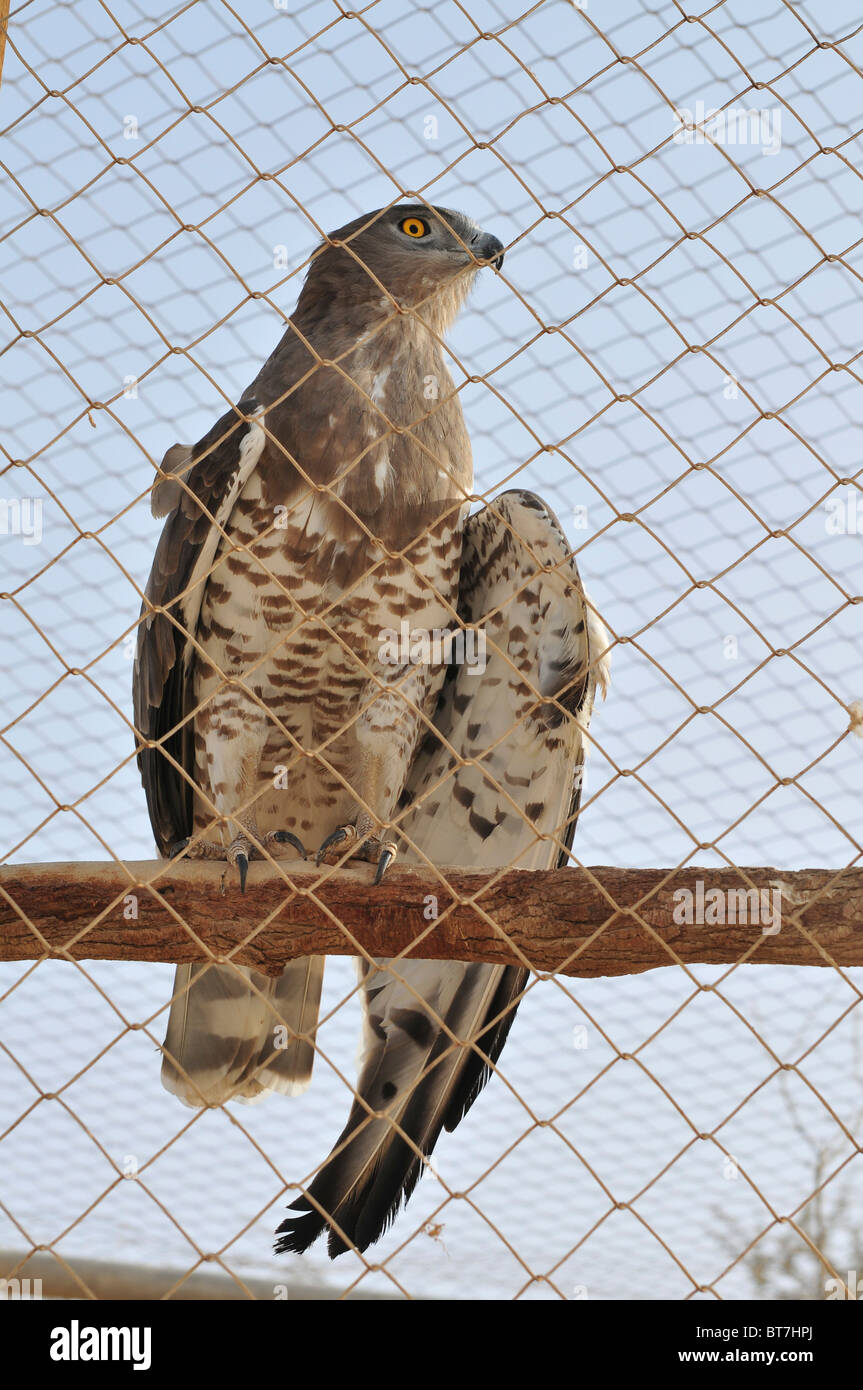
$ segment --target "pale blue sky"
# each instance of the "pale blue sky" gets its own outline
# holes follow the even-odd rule
[[[33,467],[5,472],[0,497],[44,497],[42,543],[0,535],[6,587],[26,585],[4,610],[4,725],[33,705],[0,746],[2,852],[26,860],[151,856],[153,846],[131,749],[128,643],[158,530],[145,501],[153,463],[175,439],[195,440],[250,380],[280,334],[317,235],[408,190],[469,212],[511,247],[502,277],[483,276],[450,341],[456,363],[484,381],[463,388],[481,493],[522,482],[547,496],[570,534],[588,590],[614,634],[638,639],[614,649],[612,695],[594,718],[595,747],[575,850],[584,863],[846,865],[859,854],[860,742],[840,738],[849,701],[863,697],[859,609],[846,601],[859,585],[861,534],[830,534],[823,500],[860,471],[859,290],[863,39],[853,3],[791,5],[769,0],[721,4],[688,24],[673,3],[537,4],[410,5],[382,0],[348,21],[329,0],[279,10],[262,2],[241,7],[251,35],[225,5],[84,7],[36,0],[14,11],[0,100],[6,182],[0,194],[4,451]],[[667,970],[638,978],[540,986],[525,1003],[505,1055],[507,1074],[538,1113],[552,1115],[615,1055],[639,1045],[693,991]],[[607,1208],[607,1200],[561,1139],[538,1130],[479,1188],[489,1212],[537,1269],[549,1267]],[[616,1062],[560,1122],[613,1191],[628,1199],[692,1136],[681,1117],[636,1065]],[[718,1123],[773,1065],[763,1046],[720,999],[699,995],[644,1055],[701,1130]],[[44,966],[4,1004],[6,1045],[54,1087],[58,1053],[72,1069],[109,1042],[116,1021],[81,974]],[[50,1240],[111,1174],[71,1121],[41,1107],[4,1142],[22,1179],[12,1202]],[[77,1112],[91,1116],[111,1154],[149,1153],[186,1119],[159,1085],[156,1053],[131,1034],[74,1086]],[[189,1220],[237,1230],[273,1176],[247,1177],[243,1141],[219,1116],[206,1116],[158,1162],[159,1191]],[[765,1215],[745,1184],[724,1181],[717,1148],[700,1143],[643,1198],[644,1209],[704,1279],[722,1269],[711,1211],[735,1198],[743,1225]],[[726,988],[738,1010],[794,1057],[857,997],[832,971],[736,970]],[[566,1265],[560,1283],[615,1297],[687,1292],[687,1279],[631,1215],[616,1212]],[[481,1219],[449,1207],[443,1248],[423,1235],[396,1262],[413,1291],[515,1292],[520,1272]],[[301,1176],[335,1137],[347,1100],[324,1065],[296,1111],[278,1102],[240,1115],[289,1177]],[[746,1105],[727,1131],[779,1206],[805,1194],[806,1164],[774,1082]],[[122,1257],[127,1238],[150,1264],[183,1260],[185,1245],[175,1229],[151,1230],[146,1197],[126,1183],[67,1238],[69,1249]],[[701,101],[780,113],[780,150],[673,143],[674,109]],[[440,1152],[461,1183],[483,1171],[529,1121],[499,1085]],[[853,1016],[809,1057],[809,1073],[848,1123],[859,1108],[859,1079],[847,1075]],[[132,1017],[145,1017],[168,997],[170,969],[99,966],[91,972]],[[427,1181],[381,1252],[392,1250],[435,1207]],[[239,1263],[267,1270],[269,1214],[243,1240]],[[799,1083],[810,1132],[828,1142],[840,1134],[821,1102]],[[333,1051],[350,1067],[357,1019],[343,1010],[331,1025]],[[33,1091],[10,1062],[3,1106],[16,1115]],[[571,1047],[581,1008],[595,1021],[586,1053]],[[329,973],[335,1001],[351,976],[342,962]],[[225,1183],[218,1216],[202,1188]],[[140,378],[135,398],[121,395],[127,376]],[[19,1242],[0,1217],[0,1245]],[[720,1287],[745,1291],[740,1273]]]

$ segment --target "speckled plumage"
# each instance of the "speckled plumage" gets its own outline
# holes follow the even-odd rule
[[[466,522],[471,483],[470,445],[439,340],[463,300],[476,266],[463,245],[492,260],[501,247],[458,214],[412,207],[364,217],[334,235],[315,259],[286,335],[243,397],[196,446],[169,449],[153,496],[154,512],[165,517],[142,616],[134,686],[140,762],[154,833],[162,855],[191,835],[187,852],[228,856],[239,841],[272,855],[295,852],[271,839],[276,832],[295,834],[312,850],[338,826],[355,823],[361,836],[391,824],[404,858],[440,866],[543,868],[566,862],[578,807],[588,725],[596,688],[605,689],[607,640],[584,595],[568,543],[551,510],[529,492],[507,492]],[[523,969],[440,961],[382,960],[360,967],[366,1026],[357,1097],[337,1146],[279,1230],[279,1250],[304,1251],[328,1226],[330,1255],[377,1241],[415,1185],[442,1129],[454,1129],[476,1098],[500,1054],[528,977]],[[190,1106],[303,1090],[311,1075],[323,961],[311,958],[291,963],[276,981],[233,966],[182,966],[177,973],[164,1050],[163,1083]],[[451,628],[457,610],[461,622],[480,626],[486,638],[485,668],[421,663],[394,664],[382,654],[386,631]],[[451,251],[423,261],[420,247],[393,254],[392,220],[409,212],[439,218]]]
[[[433,629],[449,625],[457,598],[462,532],[472,481],[470,445],[441,342],[480,264],[498,258],[502,246],[459,212],[405,205],[357,219],[330,236],[315,256],[286,334],[239,402],[196,446],[169,449],[153,497],[154,513],[166,516],[142,613],[134,683],[136,727],[144,744],[139,757],[154,834],[162,855],[191,836],[186,853],[230,856],[238,851],[293,855],[295,851],[272,840],[276,831],[298,835],[311,850],[341,824],[355,824],[361,839],[389,821],[444,675],[440,666],[394,666],[380,657],[381,631],[401,625]],[[166,1041],[162,1080],[188,1104],[257,1098],[266,1089],[301,1090],[309,1081],[323,961],[292,962],[277,981],[229,966],[179,967]],[[406,219],[420,220],[429,233],[413,241],[401,229]],[[285,1023],[291,1042],[278,1048],[273,1029]]]
[[[444,868],[448,863],[490,870],[503,867],[546,868],[566,865],[579,803],[588,727],[597,688],[604,694],[608,678],[608,639],[583,591],[569,545],[553,513],[533,494],[516,491],[505,493],[467,522],[460,606],[463,622],[478,624],[487,637],[485,670],[463,665],[453,671],[440,700],[434,726],[412,766],[398,823],[407,844],[406,858]],[[402,959],[360,965],[367,1019],[356,1101],[332,1152],[279,1229],[278,1251],[305,1251],[326,1228],[331,1257],[349,1248],[364,1250],[378,1239],[411,1193],[443,1129],[453,1130],[478,1096],[499,1056],[529,976],[525,968]]]

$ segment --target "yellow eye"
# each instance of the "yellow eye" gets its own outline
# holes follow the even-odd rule
[[[416,238],[420,238],[429,235],[430,229],[427,223],[418,217],[407,217],[400,224],[400,228],[406,235]]]

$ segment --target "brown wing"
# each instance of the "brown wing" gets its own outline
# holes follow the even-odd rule
[[[172,475],[170,481],[161,479],[154,490],[154,514],[163,514],[166,499],[173,503],[158,544],[142,607],[133,677],[134,724],[142,744],[157,743],[157,747],[139,745],[138,760],[154,835],[160,853],[168,856],[172,845],[193,833],[193,728],[192,683],[195,657],[194,640],[206,582],[220,540],[239,492],[258,460],[267,436],[256,421],[261,412],[257,400],[247,397],[225,414],[191,451],[176,445],[167,452],[163,471]]]

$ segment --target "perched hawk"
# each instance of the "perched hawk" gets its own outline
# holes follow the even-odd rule
[[[241,400],[194,447],[172,446],[153,491],[153,514],[166,517],[143,604],[134,677],[134,703],[140,767],[159,853],[224,859],[237,868],[240,889],[253,856],[297,857],[307,847],[341,855],[350,849],[385,869],[396,847],[384,838],[444,679],[443,665],[394,663],[381,657],[381,630],[445,630],[452,622],[458,595],[462,534],[472,486],[471,449],[441,341],[481,265],[502,263],[502,244],[460,212],[409,203],[362,216],[326,238],[315,254],[287,331]],[[164,1048],[162,1082],[190,1106],[305,1089],[311,1075],[323,960],[310,958],[291,963],[277,980],[235,966],[179,966]],[[286,1027],[290,1045],[276,1046]]]
[[[502,244],[459,213],[412,203],[364,216],[330,236],[316,253],[286,334],[247,392],[196,446],[169,449],[153,494],[153,513],[166,517],[142,611],[134,685],[140,766],[159,852],[223,859],[236,867],[241,889],[251,857],[354,853],[378,863],[378,879],[395,853],[432,865],[544,868],[566,863],[575,825],[590,714],[596,690],[605,688],[607,640],[583,593],[570,547],[552,511],[529,492],[509,491],[467,521],[472,485],[471,452],[456,391],[445,364],[441,340],[482,264],[502,264]],[[360,964],[365,1014],[364,1048],[355,1104],[335,1147],[279,1229],[279,1251],[302,1251],[328,1229],[330,1255],[375,1242],[412,1191],[442,1129],[454,1129],[482,1088],[503,1046],[529,974],[521,968],[401,959]],[[313,957],[290,963],[276,981],[240,966],[179,966],[164,1048],[163,1082],[194,1107],[305,1089],[311,1074],[324,961]],[[471,659],[452,665],[391,654],[384,633],[447,631],[475,640]]]
[[[597,688],[604,696],[608,679],[608,640],[601,621],[586,601],[570,547],[552,511],[531,492],[505,492],[466,524],[460,615],[484,635],[485,669],[466,664],[451,668],[434,724],[412,767],[397,824],[410,848],[404,857],[438,866],[468,864],[475,869],[564,867],[568,859],[579,806],[588,725]],[[415,1186],[442,1130],[453,1130],[476,1099],[502,1049],[529,976],[526,968],[403,959],[360,964],[365,1014],[364,1042],[355,1102],[331,1154],[278,1230],[277,1251],[304,1251],[326,1228],[331,1258],[352,1247],[362,1251],[379,1238]]]

